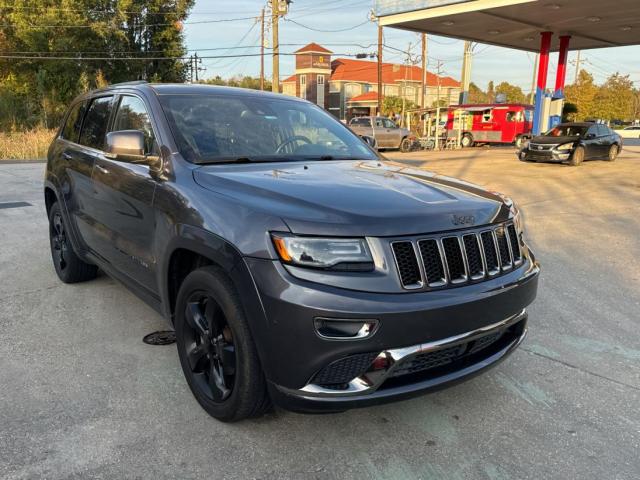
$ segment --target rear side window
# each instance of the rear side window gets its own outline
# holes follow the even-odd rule
[[[364,126],[369,127],[371,126],[371,122],[370,118],[355,118],[351,121],[351,125],[358,126]]]
[[[95,98],[89,107],[83,125],[79,143],[83,145],[97,149],[104,150],[105,137],[112,108],[112,96]]]
[[[120,102],[113,126],[112,131],[131,130],[137,130],[144,133],[145,141],[145,154],[149,154],[153,152],[154,148],[154,136],[149,115],[144,103],[140,98],[131,96],[124,96]]]
[[[72,142],[77,142],[79,137],[84,112],[85,111],[86,102],[77,102],[71,109],[68,115],[62,132],[61,137]]]
[[[598,126],[597,124],[598,136],[606,136],[610,134],[608,127],[607,127],[604,125],[599,124]]]

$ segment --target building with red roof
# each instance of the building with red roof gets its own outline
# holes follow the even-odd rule
[[[283,93],[308,99],[327,109],[338,118],[346,120],[354,116],[376,114],[378,81],[377,61],[360,60],[348,58],[338,58],[331,61],[332,52],[316,43],[311,43],[296,51],[296,73],[282,81]],[[419,105],[422,82],[422,71],[421,67],[389,63],[382,63],[383,96],[403,97],[409,101]],[[448,105],[457,103],[460,90],[460,82],[448,76],[439,76],[427,71],[425,89],[425,106],[430,107],[439,101]]]

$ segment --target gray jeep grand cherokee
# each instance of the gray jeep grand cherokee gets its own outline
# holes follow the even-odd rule
[[[337,411],[404,398],[452,384],[494,366],[521,343],[526,333],[527,307],[536,296],[539,267],[524,240],[522,219],[516,206],[508,198],[450,178],[388,164],[360,138],[316,105],[295,98],[239,89],[194,85],[155,85],[139,82],[115,85],[75,99],[49,151],[44,188],[54,266],[61,280],[70,283],[93,279],[98,268],[117,279],[161,313],[175,329],[179,358],[189,386],[204,410],[220,420],[231,421],[258,415],[275,403],[297,411]]]

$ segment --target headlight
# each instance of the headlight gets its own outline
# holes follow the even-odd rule
[[[374,262],[368,246],[366,240],[361,238],[352,239],[336,238],[300,237],[294,235],[274,233],[271,237],[276,250],[282,262],[296,266],[346,271],[371,271],[374,267]]]
[[[561,151],[569,151],[573,149],[574,148],[574,144],[572,143],[565,143],[567,144],[563,144],[556,147],[556,150]]]

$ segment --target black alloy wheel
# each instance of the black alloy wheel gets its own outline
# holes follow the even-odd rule
[[[187,382],[196,400],[208,414],[222,421],[231,422],[261,415],[271,407],[265,376],[260,361],[249,327],[249,323],[235,285],[223,270],[215,266],[205,266],[193,271],[183,280],[176,298],[175,323],[176,342],[180,361]]]
[[[52,259],[56,273],[61,280],[66,283],[75,283],[90,280],[97,276],[97,267],[82,260],[75,252],[69,237],[69,232],[64,219],[59,203],[55,202],[50,208],[49,217],[49,229],[50,243]]]
[[[193,377],[198,389],[202,392],[211,400],[218,403],[225,401],[230,395],[234,387],[237,359],[232,332],[220,307],[212,297],[205,292],[195,292],[188,300],[184,314],[187,324],[183,332],[182,340]]]
[[[66,270],[69,247],[66,233],[62,218],[61,212],[58,210],[52,215],[51,228],[52,253],[54,264],[62,271]]]

